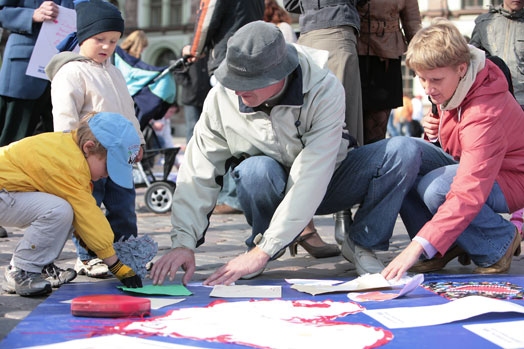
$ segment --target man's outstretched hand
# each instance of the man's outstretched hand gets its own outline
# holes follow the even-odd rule
[[[257,247],[256,247],[248,252],[236,257],[220,268],[204,281],[204,285],[214,286],[215,285],[229,285],[233,283],[243,276],[247,275],[260,270],[265,267],[269,260],[270,256]]]
[[[165,281],[166,277],[172,282],[175,278],[177,272],[180,267],[185,271],[182,282],[185,286],[190,281],[195,271],[195,258],[194,253],[191,249],[180,247],[172,250],[163,256],[157,261],[154,263],[149,275],[152,280],[154,285],[161,285]]]

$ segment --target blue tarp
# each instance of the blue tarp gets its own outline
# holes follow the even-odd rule
[[[55,343],[97,335],[107,326],[113,326],[127,319],[118,319],[75,317],[71,315],[70,304],[65,302],[81,295],[98,294],[126,294],[116,288],[121,284],[115,279],[94,283],[73,283],[64,285],[55,291],[28,316],[19,323],[0,344],[0,348],[6,349]],[[448,349],[461,348],[497,348],[497,346],[464,328],[465,324],[522,320],[522,314],[514,313],[491,313],[456,322],[433,326],[398,329],[387,329],[395,335],[391,342],[383,346],[386,349],[401,348],[444,348]],[[403,297],[388,301],[361,303],[366,309],[435,305],[450,301],[419,286],[414,292]],[[263,285],[282,285],[282,300],[315,300],[349,301],[345,293],[331,294],[313,296],[293,290],[284,280],[250,280],[246,281],[238,281],[237,284]],[[219,298],[210,297],[211,287],[195,286],[186,286],[193,294],[180,303],[151,311],[151,316],[163,315],[172,310],[184,307],[203,307]],[[506,281],[520,286],[524,286],[524,276],[506,275],[436,275],[425,275],[425,282],[440,281]],[[247,348],[242,345],[214,343],[181,338],[152,336],[147,339],[184,345],[209,348]],[[380,323],[362,312],[337,319],[337,321],[356,323],[386,328]],[[522,305],[524,301],[518,299],[509,301]],[[326,348],[330,347],[330,339],[326,337]],[[244,298],[227,299],[228,303]],[[347,343],[351,343],[350,337]]]

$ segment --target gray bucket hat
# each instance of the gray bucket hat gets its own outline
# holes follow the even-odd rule
[[[256,21],[247,24],[239,29],[228,41],[226,57],[214,73],[217,80],[226,88],[237,91],[250,91],[266,87],[279,82],[296,69],[298,65],[298,56],[295,46],[287,44],[280,30],[276,25],[262,21]]]

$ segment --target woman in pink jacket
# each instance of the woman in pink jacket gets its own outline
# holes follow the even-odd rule
[[[524,206],[524,112],[509,91],[507,81],[501,70],[493,63],[485,58],[484,52],[468,45],[462,35],[455,26],[445,19],[440,18],[434,20],[430,26],[420,30],[411,41],[407,52],[406,65],[415,72],[426,92],[438,109],[438,115],[427,114],[423,120],[426,139],[420,141],[423,157],[418,180],[404,202],[401,212],[402,217],[412,241],[383,271],[382,275],[388,279],[399,279],[406,271],[417,272],[427,272],[441,270],[451,260],[457,257],[462,264],[468,264],[472,260],[477,266],[473,272],[483,274],[504,273],[509,270],[513,256],[520,255],[521,238],[514,225],[503,217],[500,213],[509,213]]]

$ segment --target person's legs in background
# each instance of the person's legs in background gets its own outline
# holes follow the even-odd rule
[[[193,134],[194,127],[198,120],[199,120],[202,109],[203,108],[191,105],[184,105],[184,114],[186,129],[186,143],[189,142],[189,141]]]
[[[41,97],[35,100],[29,100],[12,98],[0,95],[0,147],[5,146],[13,142],[35,134],[37,126],[40,120],[47,122],[42,125],[46,128],[41,131],[53,131],[51,115],[51,123],[49,126],[49,115],[51,112],[51,108],[50,85],[44,92]],[[0,239],[8,236],[6,228],[0,226]]]
[[[357,141],[359,145],[364,144],[364,131],[361,90],[360,81],[360,72],[358,60],[357,43],[357,37],[356,30],[350,26],[338,26],[338,27],[315,30],[301,34],[298,40],[298,44],[328,51],[328,67],[340,81],[344,87],[346,95],[346,107],[345,118],[346,128],[349,132]],[[335,226],[334,233],[336,241],[341,244],[352,222],[351,213],[350,208],[334,214]]]

